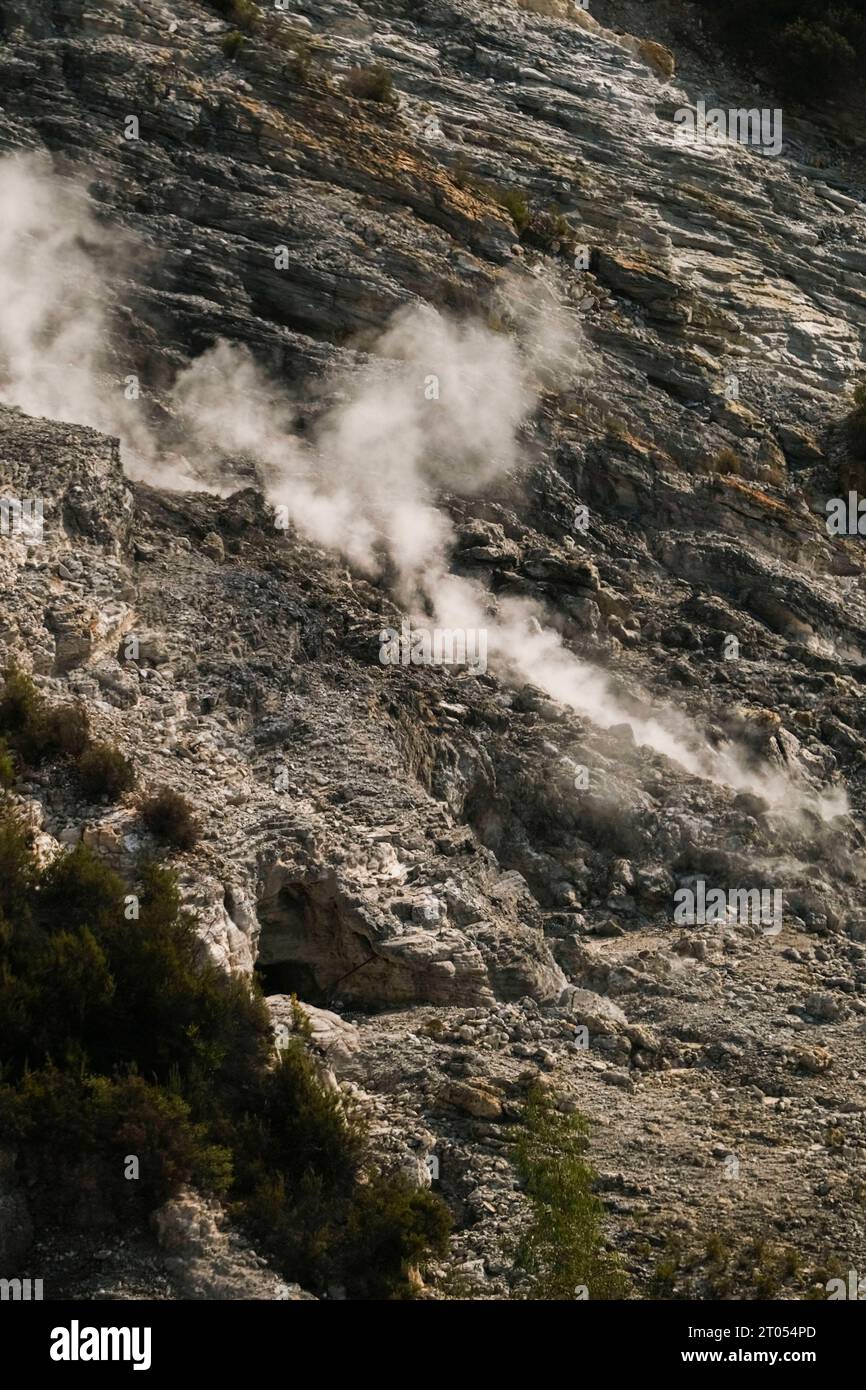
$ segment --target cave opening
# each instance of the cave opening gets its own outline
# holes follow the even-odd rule
[[[280,994],[294,994],[301,1000],[318,1007],[324,1006],[326,1002],[325,992],[318,985],[312,968],[303,962],[284,960],[266,964],[259,962],[255,965],[255,971],[265,996]]]

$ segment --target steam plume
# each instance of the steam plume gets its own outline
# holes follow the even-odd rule
[[[589,367],[579,335],[545,284],[527,275],[502,282],[502,308],[515,319],[517,333],[494,332],[480,323],[458,323],[425,306],[409,306],[396,315],[376,345],[375,356],[348,380],[332,384],[340,402],[325,414],[308,443],[296,435],[294,405],[259,368],[246,348],[220,341],[177,376],[170,405],[185,427],[187,467],[168,460],[152,430],[124,398],[121,383],[106,370],[110,293],[101,264],[117,252],[78,188],[52,175],[49,164],[30,156],[0,159],[0,399],[33,414],[84,424],[121,436],[127,470],[163,486],[201,486],[204,477],[215,491],[228,491],[239,458],[256,460],[271,500],[313,541],[339,551],[368,574],[387,570],[401,602],[448,628],[487,628],[492,659],[503,678],[532,683],[602,727],[629,723],[637,739],[697,775],[792,806],[812,805],[825,817],[845,810],[844,792],[816,797],[776,772],[749,769],[736,749],[712,749],[675,710],[638,718],[616,700],[603,673],[568,652],[538,606],[524,600],[504,602],[491,619],[491,595],[449,572],[452,523],[435,502],[439,488],[471,495],[520,461],[519,432],[544,386],[562,386]]]

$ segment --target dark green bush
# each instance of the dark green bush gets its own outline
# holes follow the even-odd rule
[[[232,30],[224,38],[222,42],[223,52],[228,59],[234,60],[238,57],[246,42],[246,38],[244,34],[238,30]]]
[[[211,0],[213,7],[238,30],[248,33],[255,33],[261,26],[265,17],[262,8],[251,0]]]
[[[238,1159],[240,1179],[248,1194],[238,1203],[237,1214],[260,1248],[271,1255],[281,1267],[296,1269],[300,1282],[317,1287],[329,1284],[339,1263],[340,1227],[360,1171],[365,1141],[362,1125],[346,1109],[340,1097],[326,1087],[300,1041],[293,1039],[258,1090]]]
[[[15,665],[11,665],[5,670],[3,690],[0,696],[0,731],[7,746],[27,763],[38,763],[51,754],[47,709],[42,697],[31,677]]]
[[[561,248],[563,243],[574,244],[574,235],[565,217],[554,206],[547,209],[533,208],[528,210],[528,219],[521,230],[521,238],[525,243],[544,251],[552,251],[555,246]]]
[[[42,712],[42,699],[31,677],[13,664],[7,667],[4,673],[4,683],[0,701],[0,730],[5,736],[14,738],[36,723]]]
[[[368,1188],[361,1181],[369,1160],[364,1126],[339,1094],[328,1087],[299,1034],[277,1055],[266,1008],[245,979],[229,977],[203,958],[193,918],[183,911],[174,877],[159,865],[142,865],[135,894],[82,843],[43,869],[35,864],[28,827],[6,806],[0,814],[0,1131],[15,1147],[37,1225],[88,1223],[129,1229],[186,1182],[225,1198],[237,1218],[286,1276],[319,1290],[336,1281],[363,1297],[411,1293],[410,1268],[442,1245],[448,1218],[438,1199],[374,1179]],[[140,1178],[130,1180],[123,1173],[130,1154],[138,1159]]]
[[[93,799],[104,796],[114,801],[134,786],[135,778],[133,767],[117,747],[106,743],[94,742],[81,755],[77,767],[80,784],[85,795]]]
[[[304,81],[309,75],[313,65],[314,53],[313,46],[307,37],[301,32],[288,30],[283,26],[275,25],[269,33],[270,40],[290,55],[289,67],[292,74],[298,81]]]
[[[7,789],[13,785],[16,777],[14,757],[4,738],[0,737],[0,788]]]
[[[43,758],[55,756],[79,757],[89,745],[89,722],[86,710],[80,703],[70,703],[51,709],[46,713],[43,727],[44,731],[44,740],[39,754]]]
[[[572,1300],[579,1296],[576,1289],[584,1286],[591,1301],[623,1298],[628,1285],[613,1256],[604,1249],[602,1228],[603,1206],[593,1190],[595,1174],[584,1158],[588,1147],[588,1121],[579,1114],[564,1115],[557,1111],[547,1093],[537,1087],[530,1091],[515,1147],[516,1165],[532,1207],[532,1219],[519,1245],[516,1263],[531,1279],[531,1298],[543,1300]]]
[[[0,733],[12,749],[28,763],[37,764],[59,758],[80,756],[89,743],[89,721],[84,707],[78,702],[49,708],[31,677],[15,666],[10,666],[4,674],[4,684],[0,702]]]
[[[716,0],[697,0],[709,12],[708,21],[718,36],[743,58],[763,70],[768,70],[778,87],[791,97],[807,101],[819,96],[839,94],[858,80],[866,53],[866,19],[859,5],[838,0],[766,0],[758,7],[753,0],[727,0],[723,6]]]
[[[573,233],[565,217],[554,206],[546,209],[531,204],[522,190],[513,186],[490,183],[471,174],[462,161],[455,166],[455,181],[460,188],[467,187],[490,199],[509,213],[520,238],[528,244],[546,251],[552,248],[553,243],[573,240]]]
[[[431,1254],[441,1256],[447,1251],[451,1224],[448,1211],[444,1204],[426,1189],[413,1188],[403,1176],[376,1176],[358,1189],[349,1212],[347,1231],[348,1252],[345,1262],[346,1286],[351,1296],[368,1299],[391,1299],[405,1296],[411,1291],[410,1274]]]
[[[181,850],[191,850],[198,841],[199,830],[190,804],[183,795],[168,787],[161,787],[143,802],[140,815],[146,828],[158,838]]]
[[[289,1182],[300,1184],[313,1166],[331,1189],[348,1191],[354,1181],[364,1153],[364,1134],[358,1119],[347,1112],[345,1102],[336,1091],[325,1089],[302,1044],[292,1038],[287,1047],[281,1050],[277,1064],[268,1075],[261,1097],[262,1112],[267,1120],[269,1146],[263,1157],[280,1166]]]
[[[74,848],[61,855],[43,870],[40,879],[40,890],[35,902],[37,911],[50,926],[61,921],[66,928],[88,927],[105,932],[122,918],[124,902],[124,887],[118,876],[84,844],[80,842]]]
[[[189,1106],[178,1096],[135,1075],[122,1078],[84,1077],[49,1066],[27,1074],[18,1088],[0,1087],[0,1125],[17,1150],[19,1167],[26,1172],[31,1203],[35,1203],[43,1220],[78,1225],[110,1225],[143,1220],[183,1185],[189,1182],[215,1193],[225,1193],[231,1182],[231,1155],[208,1141],[206,1126],[191,1122]],[[129,1157],[137,1159],[138,1176],[125,1177]],[[62,1158],[64,1180],[58,1182],[58,1161]]]
[[[527,230],[531,222],[531,213],[525,195],[518,189],[505,187],[499,188],[491,186],[490,191],[495,201],[508,211],[519,234]]]
[[[358,66],[350,68],[344,80],[344,88],[349,94],[357,99],[392,106],[396,104],[397,100],[390,71],[383,64],[375,64],[368,67]]]
[[[0,917],[14,914],[23,920],[28,919],[29,905],[38,877],[33,857],[31,832],[21,817],[5,806],[0,806]]]
[[[228,59],[235,60],[240,56],[249,38],[256,37],[291,55],[290,70],[292,75],[302,81],[308,74],[312,63],[313,51],[309,38],[303,31],[290,25],[286,15],[273,13],[270,4],[259,5],[250,0],[209,0],[209,5],[234,27],[222,39],[222,49]]]
[[[451,1218],[444,1204],[429,1192],[413,1189],[401,1175],[387,1177],[377,1174],[359,1182],[366,1154],[366,1138],[363,1125],[338,1094],[327,1088],[300,1042],[293,1039],[251,1104],[249,1127],[237,1159],[241,1184],[250,1194],[238,1203],[236,1213],[253,1237],[257,1247],[271,1255],[279,1267],[293,1269],[301,1283],[314,1288],[341,1283],[352,1298],[404,1298],[413,1292],[412,1271],[431,1255],[445,1253]]]
[[[799,19],[783,28],[779,37],[777,66],[778,78],[786,90],[800,94],[817,92],[828,93],[835,86],[846,84],[856,74],[858,59],[857,52],[844,34],[825,23]]]

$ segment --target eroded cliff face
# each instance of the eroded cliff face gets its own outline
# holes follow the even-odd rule
[[[526,1214],[509,1157],[509,1129],[533,1075],[590,1116],[612,1238],[642,1291],[670,1231],[688,1248],[721,1230],[736,1248],[755,1229],[803,1253],[785,1288],[801,1297],[827,1260],[848,1269],[862,1247],[866,948],[863,811],[866,584],[860,539],[828,534],[824,506],[855,473],[840,426],[859,369],[866,298],[863,197],[828,138],[791,120],[779,158],[738,142],[709,147],[678,140],[674,112],[709,94],[727,108],[755,103],[735,87],[712,95],[669,50],[664,7],[652,32],[622,35],[615,6],[599,21],[564,4],[549,17],[504,1],[298,5],[226,56],[227,21],[204,2],[0,3],[0,150],[42,152],[42,178],[85,185],[105,236],[89,258],[109,279],[98,402],[26,393],[8,359],[0,425],[3,494],[43,502],[42,540],[9,531],[0,541],[0,655],[33,669],[47,695],[82,697],[96,731],[130,756],[144,785],[175,785],[195,804],[204,835],[176,864],[207,950],[229,970],[260,972],[278,1021],[294,992],[315,1011],[314,1043],[372,1114],[382,1157],[429,1182],[428,1156],[459,1222],[452,1255],[477,1297],[508,1297],[514,1287],[506,1246]],[[219,338],[243,345],[303,410],[293,428],[309,434],[363,369],[392,314],[413,301],[517,335],[522,293],[563,323],[553,373],[532,362],[533,394],[510,465],[480,488],[440,491],[451,572],[484,590],[493,627],[514,599],[528,600],[582,666],[562,669],[500,647],[486,668],[381,664],[379,633],[407,616],[389,569],[365,572],[297,526],[276,528],[266,460],[239,452],[227,478],[207,451],[191,450],[173,387],[179,373]],[[82,836],[127,874],[148,842],[135,805],[86,805],[62,774],[17,784],[47,855]],[[681,923],[675,893],[709,888],[782,893],[781,922]],[[392,75],[394,104],[354,99],[345,88],[347,70],[378,63]],[[137,380],[151,453],[124,438],[124,384]],[[235,1272],[203,1296],[238,1296]],[[173,470],[201,491],[159,488]]]

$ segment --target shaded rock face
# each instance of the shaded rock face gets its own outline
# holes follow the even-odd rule
[[[194,802],[202,842],[177,862],[184,896],[197,913],[203,951],[229,971],[259,972],[278,1024],[298,995],[335,1077],[369,1109],[383,1161],[418,1175],[432,1156],[459,1222],[455,1245],[481,1298],[515,1292],[505,1250],[525,1215],[507,1143],[532,1076],[598,1120],[593,1155],[612,1193],[610,1232],[642,1278],[650,1272],[643,1239],[703,1227],[783,1229],[810,1265],[829,1255],[848,1267],[864,1236],[851,1185],[866,1139],[866,930],[863,913],[866,585],[859,540],[828,536],[822,513],[847,457],[839,423],[863,356],[863,192],[843,150],[791,114],[780,159],[740,145],[711,151],[675,142],[673,113],[722,83],[688,50],[671,70],[666,6],[600,5],[604,28],[497,0],[307,4],[287,17],[285,45],[253,34],[233,62],[222,49],[229,26],[199,0],[47,4],[0,0],[0,150],[47,150],[59,175],[84,179],[102,219],[132,246],[113,305],[105,374],[117,382],[136,372],[163,440],[184,443],[168,392],[179,369],[221,335],[247,346],[316,419],[330,369],[358,370],[391,312],[418,299],[450,312],[492,315],[504,273],[551,286],[589,361],[541,399],[523,428],[519,464],[474,496],[439,498],[454,530],[453,570],[493,596],[535,600],[567,647],[608,681],[592,710],[504,672],[380,665],[377,632],[400,617],[392,589],[295,533],[275,530],[255,459],[237,461],[250,486],[227,497],[129,482],[117,441],[91,427],[0,408],[2,494],[44,501],[43,539],[0,537],[0,656],[32,668],[49,699],[84,699],[96,734],[120,745],[145,785],[174,785]],[[63,771],[16,785],[46,857],[83,836],[125,874],[152,848],[133,805],[85,804]],[[215,1214],[192,1193],[162,1217],[174,1282],[199,1297],[240,1297]],[[674,924],[674,893],[701,883],[722,889],[781,888],[784,928],[772,937],[754,922]],[[342,87],[348,67],[376,62],[391,70],[396,106],[353,100]],[[506,184],[535,216],[522,238],[501,200]],[[722,1176],[718,1148],[740,1156],[738,1184]],[[334,1013],[358,1036],[328,1047]],[[733,78],[719,105],[745,101]],[[542,222],[555,203],[568,229]]]

